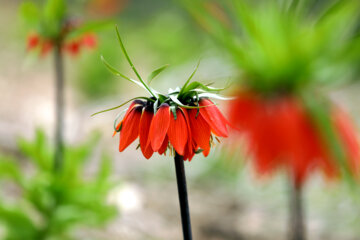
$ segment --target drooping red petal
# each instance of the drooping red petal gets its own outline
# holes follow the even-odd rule
[[[39,45],[40,41],[40,39],[38,35],[36,34],[32,34],[28,36],[27,41],[27,49],[28,51],[33,49]]]
[[[117,130],[114,130],[113,136],[115,136],[119,130],[121,125],[124,121],[126,117],[127,117],[129,113],[134,107],[139,106],[143,106],[144,102],[138,99],[136,100],[134,100],[130,105],[126,112],[124,117],[122,121],[119,121],[121,122],[117,124],[116,129]]]
[[[227,129],[227,121],[220,111],[219,110],[210,100],[204,98],[199,101],[199,105],[203,107],[201,108],[200,109],[200,113],[209,125],[214,134],[221,137],[226,137],[228,136]]]
[[[166,150],[168,146],[169,140],[167,135],[166,135],[164,140],[161,146],[158,151],[158,152],[161,156],[164,152],[165,153]]]
[[[66,44],[65,48],[70,54],[74,56],[78,55],[79,51],[80,53],[80,48],[81,46],[79,41],[78,40],[74,40]]]
[[[95,48],[97,44],[97,42],[96,35],[91,33],[87,33],[89,34],[85,34],[82,38],[82,42],[84,45],[85,46],[91,48]]]
[[[186,121],[182,111],[179,109],[176,110],[177,119],[175,121],[173,113],[171,113],[170,121],[170,125],[167,133],[169,138],[169,140],[172,145],[178,154],[182,156],[184,155],[184,150],[186,146],[186,144],[188,140],[188,130]]]
[[[188,134],[188,139],[184,152],[184,160],[188,160],[191,161],[191,160],[195,154],[195,150],[197,149],[196,143],[193,141],[192,136],[190,125],[189,114],[188,115],[188,110],[181,108],[181,109],[183,113],[187,124]]]
[[[53,48],[53,43],[50,41],[44,41],[41,46],[40,55],[43,57],[45,57],[49,51]]]
[[[157,152],[160,148],[166,136],[170,123],[170,108],[168,104],[162,104],[152,120],[149,133],[149,140],[152,148],[154,152]]]
[[[139,133],[139,126],[142,110],[142,106],[139,106],[132,108],[128,115],[126,116],[125,116],[122,129],[120,133],[120,140],[119,151],[121,152],[127,147],[138,137]]]
[[[153,151],[151,147],[146,143],[148,143],[148,139],[151,122],[153,118],[153,114],[152,107],[146,107],[143,112],[141,117],[140,124],[139,134],[140,142],[140,147],[142,152],[145,157],[145,158],[149,159],[153,154]]]
[[[203,149],[203,153],[205,157],[209,154],[210,150],[210,141],[211,131],[210,127],[206,121],[202,116],[201,114],[197,114],[197,110],[195,109],[189,109],[188,112],[192,137],[192,138],[197,145],[202,149]]]

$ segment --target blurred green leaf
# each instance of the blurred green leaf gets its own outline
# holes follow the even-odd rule
[[[39,23],[40,23],[40,12],[38,7],[31,1],[25,1],[23,2],[22,2],[19,9],[20,9],[20,13],[22,20],[23,24],[27,27],[26,28],[32,29],[36,29],[37,28]]]
[[[65,0],[47,0],[45,5],[44,6],[44,16],[45,20],[54,21],[60,22],[60,21],[64,20],[66,9],[66,5],[64,1]]]
[[[4,206],[4,204],[0,204],[0,221],[4,222],[7,228],[7,235],[4,240],[22,240],[27,239],[31,240],[40,239],[39,230],[34,224],[32,220],[23,212],[18,208],[11,206]]]
[[[76,38],[86,33],[93,32],[97,32],[103,30],[109,29],[113,27],[114,26],[114,22],[111,20],[102,20],[104,21],[88,22],[87,22],[83,24],[79,27],[73,30],[68,36],[69,39],[74,38]]]

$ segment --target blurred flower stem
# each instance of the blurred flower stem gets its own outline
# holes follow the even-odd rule
[[[306,238],[305,228],[304,221],[303,197],[302,187],[292,183],[291,185],[290,183],[289,196],[290,215],[289,230],[289,240],[305,240]]]
[[[177,181],[179,199],[182,224],[183,232],[183,239],[186,240],[191,240],[192,238],[191,224],[190,217],[190,211],[189,209],[188,198],[186,180],[184,165],[184,161],[183,156],[182,156],[177,153],[176,153],[174,158]]]
[[[55,76],[55,96],[56,100],[55,117],[55,145],[54,166],[54,170],[59,171],[62,166],[63,157],[64,153],[64,144],[63,140],[64,126],[64,71],[63,60],[62,45],[62,40],[57,40],[54,51]]]

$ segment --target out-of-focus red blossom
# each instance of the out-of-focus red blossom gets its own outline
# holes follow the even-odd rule
[[[62,50],[68,52],[70,55],[75,56],[79,54],[82,48],[82,47],[86,47],[90,49],[94,49],[97,45],[97,42],[96,35],[92,33],[89,33],[85,34],[81,37],[76,39],[72,39],[67,41],[64,41],[64,44]],[[41,38],[42,37],[37,34],[32,34],[28,36],[27,45],[27,51],[34,50],[39,47],[40,49],[40,56],[44,57],[45,56],[50,52],[54,45],[53,41],[54,40]]]
[[[41,42],[40,51],[40,56],[44,57],[50,52],[53,47],[53,43],[52,42],[48,40],[45,40]]]
[[[27,41],[27,49],[28,51],[33,49],[37,47],[39,45],[40,41],[40,39],[38,35],[34,33],[29,35],[28,34]]]
[[[297,187],[301,187],[311,172],[317,170],[321,171],[330,178],[338,177],[339,169],[335,158],[322,137],[320,132],[313,122],[311,117],[301,102],[291,97],[283,97],[270,100],[266,100],[252,93],[248,92],[246,93],[241,93],[238,98],[231,103],[231,111],[230,122],[237,128],[238,128],[247,141],[249,149],[253,156],[256,172],[261,175],[271,174],[280,169],[287,169],[289,173],[293,178]],[[354,128],[345,114],[341,111],[337,109],[333,109],[331,113],[331,118],[333,127],[336,132],[344,150],[349,164],[354,173],[358,173],[360,161],[360,154],[358,140],[355,135]]]
[[[65,45],[65,47],[66,51],[70,53],[70,54],[74,56],[78,55],[79,51],[80,51],[81,43],[79,41],[75,40],[74,40],[70,42]]]
[[[120,131],[120,140],[119,151],[122,152],[139,136],[140,142],[139,146],[144,156],[148,159],[152,156],[154,152],[158,152],[160,155],[165,154],[167,149],[172,147],[178,154],[184,157],[184,160],[191,160],[198,150],[202,148],[205,157],[209,154],[213,141],[213,135],[221,137],[227,137],[228,133],[227,126],[228,122],[215,105],[208,99],[204,98],[199,101],[200,109],[186,109],[179,106],[176,110],[176,119],[168,104],[163,103],[154,115],[154,109],[151,103],[138,100],[132,102],[123,119],[117,126],[114,135]]]
[[[90,49],[91,49],[95,48],[97,44],[97,40],[95,35],[91,33],[92,34],[88,33],[90,34],[85,34],[85,35],[78,39],[73,39],[66,43],[64,49],[68,52],[73,56],[77,56],[82,48],[82,47],[86,47]]]
[[[96,47],[97,45],[97,40],[96,35],[92,33],[87,33],[89,34],[85,34],[82,38],[82,41],[83,45],[89,48],[91,48],[91,49]]]

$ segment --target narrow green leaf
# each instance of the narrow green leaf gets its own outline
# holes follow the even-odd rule
[[[168,64],[165,65],[153,71],[148,77],[147,81],[149,85],[150,85],[150,84],[154,78],[158,75],[170,65]]]
[[[115,75],[119,76],[131,82],[138,84],[136,81],[137,80],[134,80],[128,77],[121,73],[107,62],[103,56],[101,56],[101,60],[108,69],[109,71]]]
[[[108,69],[109,71],[115,75],[119,76],[145,89],[146,90],[147,90],[144,85],[139,82],[135,80],[128,77],[121,73],[107,62],[104,58],[105,57],[101,56],[101,60]]]
[[[153,101],[152,99],[144,97],[137,97],[133,98],[123,103],[122,104],[115,107],[100,111],[95,113],[91,115],[91,117],[101,113],[111,111],[119,108],[134,100],[139,99],[143,99]]]
[[[150,88],[143,80],[132,62],[127,52],[123,43],[117,26],[116,27],[116,32],[119,43],[123,53],[129,64],[136,75],[145,89],[154,97],[157,98],[156,94],[154,94]]]
[[[178,105],[186,109],[196,109],[208,107],[214,105],[215,105],[215,104],[204,106],[191,106],[185,105],[182,103],[181,102],[181,101],[174,96],[172,95],[169,96],[172,101]]]
[[[199,66],[200,62],[199,60],[194,70],[186,82],[181,89],[179,95],[181,95],[184,91],[187,86],[197,71],[197,70]]]

